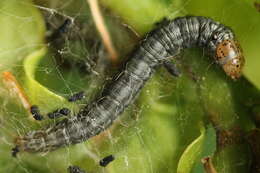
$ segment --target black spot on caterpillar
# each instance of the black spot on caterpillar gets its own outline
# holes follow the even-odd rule
[[[40,113],[38,106],[34,105],[32,105],[30,109],[31,114],[32,114],[34,119],[37,120],[42,120],[43,118],[43,117]]]
[[[77,166],[69,166],[68,169],[68,173],[84,173],[86,172]]]
[[[35,152],[42,152],[51,151],[66,146],[83,142],[92,137],[97,135],[109,127],[113,122],[126,108],[130,104],[134,101],[146,82],[152,75],[157,68],[167,61],[180,53],[182,49],[198,46],[206,50],[216,63],[220,65],[228,76],[234,79],[240,77],[242,68],[244,64],[244,58],[241,49],[235,39],[235,37],[231,29],[209,18],[203,17],[190,17],[182,17],[169,21],[165,22],[148,34],[133,52],[129,60],[123,69],[113,80],[110,85],[107,85],[99,97],[87,106],[83,107],[76,116],[64,120],[51,127],[29,132],[24,136],[17,138],[16,143],[20,151]]]
[[[101,165],[99,166],[105,167],[111,162],[115,159],[113,155],[109,155],[100,160],[99,164]]]

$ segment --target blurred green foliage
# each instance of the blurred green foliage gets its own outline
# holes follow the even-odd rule
[[[185,15],[198,15],[207,16],[219,21],[232,28],[236,34],[244,50],[246,65],[243,77],[237,81],[232,81],[206,56],[198,49],[187,50],[176,59],[178,67],[182,73],[181,77],[175,78],[168,74],[164,69],[160,69],[146,85],[138,99],[107,132],[84,143],[55,151],[45,155],[25,153],[21,153],[17,159],[11,157],[10,151],[13,146],[13,138],[26,132],[56,122],[46,121],[37,123],[29,119],[26,111],[17,102],[17,98],[10,97],[1,84],[2,91],[0,125],[0,172],[15,172],[20,173],[27,172],[66,172],[67,167],[72,164],[80,166],[89,172],[125,172],[129,173],[138,172],[142,173],[155,172],[199,173],[204,171],[200,160],[207,156],[213,157],[213,163],[219,173],[234,173],[257,172],[258,162],[259,157],[258,153],[259,140],[253,140],[258,135],[259,117],[259,100],[260,74],[258,68],[260,61],[258,50],[260,39],[260,13],[255,9],[252,1],[236,0],[227,1],[223,0],[216,1],[196,0],[144,0],[140,1],[126,0],[101,0],[100,4],[104,7],[103,12],[113,40],[120,55],[124,56],[129,53],[137,41],[133,33],[121,24],[125,23],[142,36],[164,17],[172,18]],[[1,72],[7,70],[13,72],[25,90],[31,103],[39,105],[42,112],[46,113],[60,107],[66,106],[77,110],[77,105],[68,103],[63,95],[66,91],[71,93],[81,90],[87,91],[89,100],[101,89],[105,78],[113,74],[115,70],[105,62],[106,54],[98,55],[100,60],[96,62],[96,69],[101,75],[97,77],[90,73],[83,73],[77,65],[68,67],[61,65],[62,61],[45,42],[46,29],[44,23],[51,19],[40,14],[54,12],[53,8],[63,14],[70,15],[82,23],[92,20],[86,0],[80,0],[76,1],[40,0],[33,2],[29,0],[1,0],[0,5],[0,56]],[[80,56],[88,52],[91,57],[91,49],[83,43],[72,40],[66,40],[65,48],[69,50],[68,57],[70,63],[74,63],[75,54]],[[109,154],[114,154],[117,159],[105,168],[101,168],[96,161]],[[96,33],[79,36],[97,39]],[[44,10],[37,8],[36,4],[49,8]]]

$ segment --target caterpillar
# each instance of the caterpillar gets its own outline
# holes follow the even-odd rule
[[[146,36],[132,53],[129,59],[120,73],[114,77],[110,84],[106,85],[99,97],[79,111],[77,115],[59,122],[56,125],[38,130],[29,132],[22,137],[18,137],[15,142],[18,151],[35,152],[45,152],[54,150],[66,146],[83,142],[92,137],[97,135],[109,127],[113,122],[137,97],[139,92],[158,67],[162,66],[166,62],[172,59],[184,49],[196,46],[205,49],[214,60],[218,64],[222,67],[227,76],[236,79],[240,77],[242,68],[244,65],[244,59],[241,48],[235,38],[234,34],[231,29],[207,17],[195,16],[185,16],[164,22],[148,34]]]

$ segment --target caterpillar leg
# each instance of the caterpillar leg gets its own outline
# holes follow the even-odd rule
[[[163,26],[169,23],[170,21],[167,17],[163,17],[162,20],[159,21],[155,23],[155,26],[158,27],[158,28]]]
[[[169,73],[175,77],[179,77],[181,74],[180,70],[177,68],[175,64],[169,61],[165,61],[163,64],[166,69]]]

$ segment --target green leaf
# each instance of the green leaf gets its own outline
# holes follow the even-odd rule
[[[179,160],[178,166],[177,169],[177,173],[187,173],[192,172],[196,173],[199,172],[203,172],[203,168],[201,163],[201,159],[207,156],[213,155],[216,149],[216,134],[214,129],[211,125],[206,129],[203,127],[201,127],[201,135],[196,138],[185,150]]]
[[[249,151],[249,149],[247,145],[245,144],[233,144],[235,145],[230,145],[216,153],[216,154],[213,159],[213,162],[215,167],[217,171],[221,173],[223,172],[232,173],[236,172],[237,173],[241,173],[250,172],[251,157],[247,154]]]
[[[204,128],[201,132],[201,135],[190,144],[186,149],[180,159],[178,165],[177,169],[177,173],[186,173],[191,172],[193,165],[195,162],[195,161],[201,153],[200,153],[202,149],[203,142],[205,135],[205,130]]]
[[[41,106],[39,107],[44,107],[44,110],[48,111],[56,109],[62,106],[69,106],[69,105],[68,101],[64,98],[52,92],[35,80],[35,76],[36,70],[40,61],[44,56],[46,54],[46,50],[47,49],[43,48],[41,49],[36,51],[31,54],[27,57],[25,58],[23,66],[24,68],[25,74],[23,82],[24,87],[29,98],[31,104],[35,104]]]
[[[193,173],[197,173],[205,171],[204,170],[203,166],[200,160],[206,157],[213,157],[213,156],[216,151],[217,144],[217,140],[216,131],[212,125],[208,125],[208,127],[207,127],[203,143],[200,156],[197,159],[193,167],[191,172]]]
[[[5,70],[10,68],[14,69],[19,67],[19,63],[21,63],[21,60],[32,51],[37,49],[43,46],[44,40],[45,26],[41,15],[37,9],[33,5],[32,0],[1,0],[0,5],[0,25],[1,23],[0,32],[0,61],[1,65],[0,67],[0,71]]]
[[[153,25],[160,20],[165,17],[168,16],[174,17],[179,14],[183,12],[183,11],[177,9],[180,9],[183,2],[180,0],[142,0],[143,1],[137,0],[102,0],[102,5],[104,5],[109,8],[115,13],[123,18],[125,22],[129,24],[132,27],[139,33],[142,34],[150,30]]]

